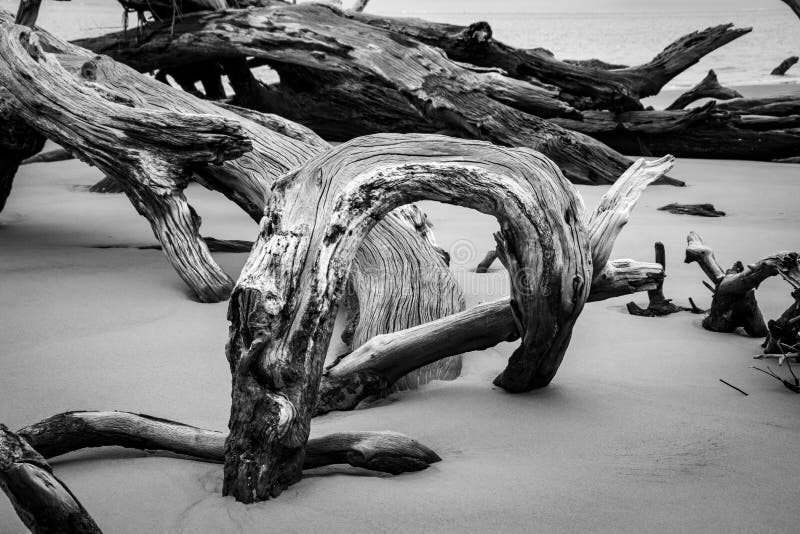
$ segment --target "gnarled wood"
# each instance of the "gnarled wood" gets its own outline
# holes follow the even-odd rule
[[[732,332],[741,326],[749,336],[762,337],[769,333],[755,296],[755,290],[765,278],[781,274],[800,281],[800,263],[796,252],[781,252],[746,266],[737,261],[732,268],[724,272],[717,262],[711,249],[705,245],[697,233],[692,232],[687,236],[686,263],[697,262],[714,285],[714,295],[709,313],[702,322],[704,328],[717,332]]]
[[[45,459],[21,437],[8,430],[5,425],[0,424],[0,486],[9,498],[13,507],[22,521],[32,532],[40,533],[88,534],[101,532],[97,525],[69,488],[55,476]]]
[[[581,204],[571,186],[552,163],[533,152],[437,136],[380,135],[361,138],[337,147],[276,183],[262,222],[262,230],[233,293],[229,314],[232,329],[227,350],[233,376],[233,405],[226,451],[224,493],[246,502],[267,499],[298,480],[310,421],[335,316],[355,252],[375,222],[397,206],[426,198],[464,205],[495,215],[501,221],[503,247],[512,280],[513,308],[524,334],[522,347],[516,351],[495,384],[515,392],[545,386],[555,374],[568,344],[572,326],[588,295],[591,272]]]
[[[678,110],[683,109],[689,104],[697,100],[704,98],[713,98],[719,100],[727,100],[735,98],[741,98],[742,96],[739,92],[722,86],[718,81],[717,76],[713,69],[709,71],[705,78],[695,86],[677,98],[666,110]]]
[[[374,131],[432,131],[452,128],[468,136],[510,146],[528,147],[541,151],[555,161],[572,181],[584,183],[611,183],[631,162],[588,137],[558,127],[540,117],[579,116],[573,108],[556,98],[553,90],[502,76],[496,72],[450,62],[440,51],[405,37],[348,19],[330,6],[304,4],[295,6],[271,1],[267,7],[244,11],[234,10],[188,15],[172,26],[166,23],[148,25],[143,39],[137,43],[127,42],[120,33],[77,42],[97,52],[105,53],[142,71],[202,60],[254,57],[265,61],[281,75],[281,88],[289,97],[269,101],[263,110],[273,111],[307,125],[329,138],[335,138],[329,126],[348,129],[339,139]],[[372,130],[358,124],[363,116],[373,123]],[[323,106],[334,110],[336,117],[326,113]],[[306,99],[310,97],[319,101],[316,105]]]
[[[203,429],[151,416],[117,411],[77,411],[58,414],[18,431],[19,436],[23,437],[43,458],[50,458],[85,448],[116,446],[136,449],[165,451],[220,463],[224,462],[225,433]],[[440,460],[439,456],[426,446],[402,434],[388,431],[360,431],[335,433],[309,440],[303,470],[335,464],[342,464],[395,474],[423,469]]]
[[[50,54],[44,54],[33,31],[19,26],[5,26],[0,37],[0,82],[12,93],[15,112],[27,122],[119,181],[137,210],[147,218],[173,266],[202,301],[217,301],[228,297],[232,282],[214,261],[197,231],[199,220],[182,194],[191,167],[236,158],[250,149],[251,144],[239,124],[224,117],[170,112],[156,112],[139,108],[126,95],[114,92],[96,83],[97,63],[80,59],[80,72],[74,77]]]
[[[364,399],[384,395],[395,381],[418,368],[451,356],[492,347],[504,341],[515,341],[521,336],[508,298],[477,305],[470,309],[404,330],[376,336],[346,355],[342,356],[327,369],[321,383],[314,416],[337,410],[348,410],[354,408]],[[658,264],[623,259],[610,261],[600,275],[594,278],[587,302],[598,301],[642,291],[654,290],[663,278],[663,267]]]

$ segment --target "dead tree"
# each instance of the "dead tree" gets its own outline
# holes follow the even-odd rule
[[[784,60],[774,69],[769,73],[772,75],[782,76],[794,65],[800,60],[797,56],[790,56]]]
[[[650,166],[640,161],[629,173],[638,180],[619,180],[589,220],[589,233],[584,229],[582,207],[573,189],[552,163],[533,152],[435,136],[378,135],[356,139],[308,163],[276,184],[261,226],[262,230],[232,296],[229,314],[231,325],[228,355],[234,380],[223,492],[245,502],[268,499],[299,479],[299,468],[320,381],[335,314],[356,249],[380,216],[401,204],[425,198],[465,205],[497,216],[503,230],[496,237],[512,281],[511,313],[523,340],[494,384],[511,391],[524,391],[547,385],[555,374],[566,350],[573,324],[589,294],[592,279],[591,264],[606,265],[613,239],[626,223],[635,198],[671,165],[671,159]],[[357,377],[354,389],[371,387],[368,377]],[[310,202],[320,189],[327,191],[321,201]]]
[[[0,487],[6,493],[19,517],[31,532],[44,533],[88,534],[101,532],[95,522],[66,485],[54,475],[50,466],[42,456],[21,437],[7,429],[4,425],[0,424]]]
[[[742,98],[742,95],[737,91],[722,86],[718,81],[716,74],[713,70],[709,70],[707,76],[694,87],[677,98],[666,110],[678,110],[683,109],[689,104],[697,100],[704,98],[713,98],[717,100],[727,100],[735,98]]]
[[[294,5],[270,1],[266,7],[248,10],[231,10],[187,15],[174,24],[156,23],[146,26],[142,41],[129,43],[121,33],[77,41],[80,45],[111,56],[142,71],[175,66],[194,61],[251,57],[268,64],[281,75],[280,98],[265,98],[262,110],[277,113],[307,125],[328,139],[345,139],[370,132],[391,131],[432,132],[447,129],[502,145],[535,148],[554,160],[571,180],[578,183],[612,183],[631,163],[619,154],[585,136],[554,125],[542,117],[581,115],[573,108],[559,99],[553,90],[448,60],[439,50],[392,32],[351,20],[329,6],[308,4]],[[362,40],[368,34],[370,47]],[[302,26],[303,32],[293,31]]]
[[[451,59],[487,68],[500,68],[511,76],[524,80],[547,84],[558,88],[560,98],[579,109],[607,109],[618,111],[642,109],[640,99],[657,93],[672,79],[714,50],[750,32],[750,28],[739,29],[730,24],[713,27],[686,35],[672,43],[650,62],[639,66],[610,70],[594,68],[559,60],[539,49],[516,49],[493,39],[491,26],[485,22],[476,22],[466,27],[432,22],[419,19],[395,19],[360,13],[346,13],[351,17],[361,22],[399,33],[444,50]]]
[[[778,275],[789,276],[800,279],[798,267],[798,254],[794,252],[780,252],[745,267],[738,261],[725,272],[715,259],[713,250],[705,245],[701,237],[695,232],[690,232],[687,238],[685,263],[697,263],[711,281],[713,294],[712,304],[708,314],[702,323],[704,328],[717,332],[732,332],[741,327],[751,337],[764,337],[769,333],[755,295],[755,290],[765,278]]]

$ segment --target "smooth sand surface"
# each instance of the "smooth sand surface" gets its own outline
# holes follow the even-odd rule
[[[222,469],[219,465],[110,448],[73,454],[52,461],[57,475],[68,484],[106,532],[664,532],[796,532],[800,476],[800,397],[752,368],[760,340],[702,330],[699,316],[686,313],[655,319],[629,316],[623,308],[629,297],[586,305],[561,369],[550,388],[513,396],[490,384],[515,346],[511,343],[466,356],[463,377],[392,396],[377,407],[314,419],[314,435],[343,430],[391,429],[411,435],[435,449],[444,460],[426,471],[391,478],[345,468],[318,469],[273,501],[246,507],[220,495]],[[195,303],[160,251],[91,247],[156,243],[148,226],[122,195],[89,194],[84,188],[102,178],[98,171],[75,161],[22,167],[6,209],[0,216],[0,340],[0,421],[15,429],[68,409],[117,409],[145,413],[216,429],[226,429],[229,406],[229,370],[223,353],[227,335],[226,304]],[[665,293],[683,305],[691,295],[701,307],[711,302],[698,267],[682,263],[687,231],[700,231],[724,266],[740,259],[749,263],[778,250],[800,248],[800,166],[732,161],[680,160],[672,174],[689,182],[687,188],[652,187],[645,192],[611,257],[652,260],[654,240],[665,242],[668,262]],[[483,276],[470,271],[492,244],[496,221],[470,210],[424,202],[440,243],[454,253],[453,269],[468,293],[469,305],[503,296],[509,287],[501,267]],[[187,193],[203,219],[203,234],[223,238],[253,239],[257,227],[232,204],[194,185]],[[766,317],[776,317],[791,301],[787,284],[773,277],[757,291]],[[729,215],[718,220],[675,215],[655,210],[670,202],[711,202]],[[25,532],[7,500],[0,497],[0,533]],[[217,254],[218,261],[235,276],[246,254]],[[588,208],[594,206],[607,187],[579,187]],[[747,397],[719,383],[720,377],[749,392]],[[634,297],[644,306],[645,294]]]

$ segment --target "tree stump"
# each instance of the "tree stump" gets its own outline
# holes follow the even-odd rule
[[[708,330],[719,332],[733,332],[741,326],[750,337],[765,337],[769,332],[756,299],[755,290],[763,280],[769,277],[784,274],[800,279],[798,267],[798,254],[794,252],[780,252],[745,267],[742,263],[738,261],[725,272],[716,261],[713,250],[706,245],[697,233],[691,231],[687,238],[685,263],[697,263],[711,281],[714,295],[709,313],[702,322],[702,326]]]

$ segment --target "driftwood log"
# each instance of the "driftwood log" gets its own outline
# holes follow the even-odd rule
[[[554,376],[568,344],[572,326],[589,294],[592,263],[606,265],[613,240],[627,221],[633,204],[643,188],[672,166],[670,158],[649,165],[640,160],[611,190],[589,220],[589,232],[584,227],[582,205],[573,189],[552,163],[533,152],[437,136],[380,135],[353,140],[319,157],[277,182],[261,225],[262,231],[232,295],[229,313],[231,324],[228,354],[234,385],[223,492],[245,502],[268,499],[299,479],[301,462],[335,316],[352,260],[360,242],[382,215],[400,204],[426,198],[465,205],[497,216],[503,231],[496,237],[512,281],[512,299],[509,307],[523,342],[495,383],[512,392],[545,386]],[[352,386],[335,388],[346,393],[370,388],[373,376],[352,376]]]
[[[45,458],[20,436],[8,430],[4,425],[0,424],[0,487],[6,493],[19,517],[28,529],[36,533],[90,534],[102,532],[89,514],[65,484],[55,476]]]
[[[640,99],[657,93],[673,78],[699,61],[703,56],[749,32],[750,28],[739,29],[730,24],[722,25],[685,35],[671,44],[650,62],[639,66],[610,70],[561,61],[540,49],[525,50],[511,47],[492,38],[492,30],[487,22],[477,22],[467,27],[426,21],[419,19],[395,19],[360,13],[356,14],[348,13],[350,17],[362,22],[399,33],[444,50],[451,59],[487,68],[500,68],[511,76],[524,80],[547,84],[558,88],[560,98],[578,109],[609,109],[615,111],[642,109]]]
[[[790,56],[784,60],[774,69],[769,73],[772,75],[782,76],[794,65],[800,60],[799,56]]]
[[[369,132],[457,130],[464,136],[486,140],[502,145],[534,148],[554,160],[570,180],[579,183],[612,183],[631,163],[616,152],[586,136],[561,128],[542,118],[558,116],[581,116],[573,107],[557,98],[558,94],[551,89],[489,71],[450,61],[437,49],[393,32],[352,20],[330,6],[307,4],[291,5],[281,2],[267,2],[264,8],[188,14],[173,25],[168,22],[150,24],[143,29],[143,39],[133,43],[120,33],[75,42],[96,52],[103,53],[143,71],[184,64],[188,61],[205,61],[252,57],[270,65],[281,77],[280,92],[261,86],[267,93],[259,110],[277,113],[307,125],[328,139],[346,139]]]
[[[697,233],[691,231],[687,238],[685,263],[697,263],[710,280],[713,297],[709,313],[702,322],[704,328],[717,332],[732,332],[741,327],[751,337],[765,337],[769,332],[756,299],[755,290],[766,278],[778,275],[787,276],[800,280],[800,266],[797,252],[780,252],[745,267],[738,261],[725,272],[715,258],[713,250],[706,245]]]
[[[694,87],[677,98],[666,110],[678,110],[683,109],[688,105],[697,100],[704,98],[713,98],[717,100],[727,100],[735,98],[742,98],[742,95],[737,91],[722,86],[719,82],[716,74],[713,69],[709,71],[705,78]]]

